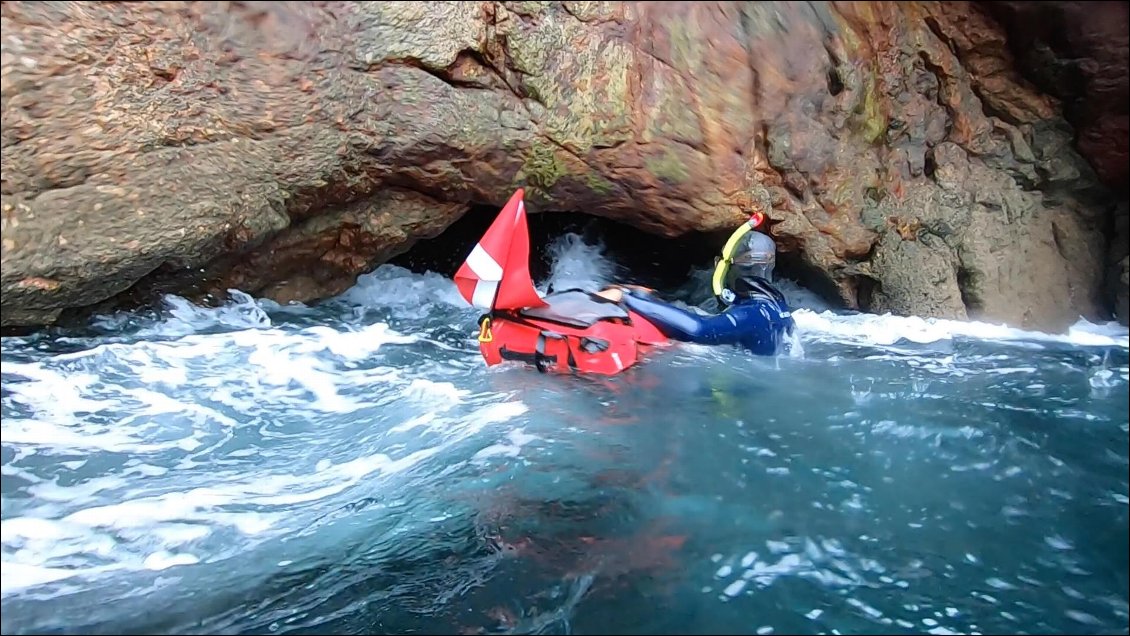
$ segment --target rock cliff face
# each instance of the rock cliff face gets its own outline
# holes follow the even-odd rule
[[[1117,193],[1126,193],[1130,187],[1130,60],[1127,29],[1130,6],[1127,2],[986,2],[985,7],[1006,27],[1010,46],[1020,72],[1037,87],[1061,101],[1064,116],[1077,131],[1077,147],[1089,160],[1105,183]],[[1122,201],[1115,210],[1109,235],[1111,240],[1106,273],[1108,299],[1113,297],[1115,311],[1121,323],[1126,324],[1130,313],[1128,290],[1130,286],[1130,217],[1125,194],[1121,194]]]
[[[1006,34],[1020,21],[1033,19],[1019,3],[991,9],[970,3],[614,3],[610,2],[58,3],[5,2],[2,9],[3,326],[47,324],[63,310],[92,305],[138,286],[195,294],[232,287],[279,300],[312,300],[344,290],[358,274],[441,232],[476,202],[501,205],[517,185],[526,186],[532,210],[575,210],[623,221],[660,237],[735,227],[762,197],[771,199],[770,230],[787,253],[850,307],[871,311],[998,320],[1025,327],[1060,328],[1082,316],[1105,319],[1116,293],[1126,298],[1125,258],[1106,275],[1116,216],[1108,186],[1126,178],[1126,10],[1117,32],[1082,30],[1077,42],[1048,55],[1121,50],[1120,69],[1086,68],[1099,93],[1065,94],[1019,69]],[[1078,115],[1093,94],[1123,98],[1122,119]],[[1089,36],[1111,41],[1102,48],[1078,48]]]

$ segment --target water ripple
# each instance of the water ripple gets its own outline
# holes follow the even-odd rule
[[[724,347],[678,346],[664,350],[626,375],[606,380],[547,376],[514,365],[484,369],[471,335],[477,312],[464,305],[448,279],[385,266],[365,276],[354,289],[317,307],[281,306],[239,294],[225,307],[201,308],[171,297],[162,313],[104,316],[83,333],[3,339],[2,627],[6,632],[437,633],[774,633],[1126,631],[1129,500],[1126,335],[1111,326],[1080,323],[1064,335],[1037,334],[977,323],[850,315],[801,308],[799,354],[761,360]],[[557,253],[559,283],[598,285],[615,270],[596,249],[573,240]]]

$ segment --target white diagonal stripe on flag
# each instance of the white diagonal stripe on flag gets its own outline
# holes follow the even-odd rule
[[[472,304],[475,306],[490,309],[494,300],[496,290],[498,289],[499,283],[495,281],[480,281],[476,283],[472,298]]]
[[[466,260],[466,263],[477,277],[483,281],[500,281],[503,274],[503,270],[501,266],[480,244],[476,245]]]

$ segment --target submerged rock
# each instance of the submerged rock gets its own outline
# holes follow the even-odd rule
[[[343,290],[359,274],[445,230],[474,203],[501,205],[517,186],[526,186],[532,210],[576,210],[625,222],[661,237],[734,228],[762,196],[772,199],[769,229],[791,262],[845,306],[869,311],[1006,321],[1017,326],[1056,329],[1083,317],[1103,320],[1127,290],[1125,248],[1115,246],[1112,186],[1125,179],[1126,113],[1065,120],[1064,95],[1021,74],[1006,34],[1026,9],[963,3],[660,3],[572,2],[54,3],[6,2],[2,7],[3,326],[48,324],[62,312],[148,289],[200,296],[233,288],[283,301],[311,301]],[[1098,33],[1115,43],[1048,54],[1098,51],[1122,65],[1117,72],[1082,65],[1108,97],[1126,89],[1126,5],[1107,18],[1122,21],[1120,32],[1073,30],[1079,41]]]

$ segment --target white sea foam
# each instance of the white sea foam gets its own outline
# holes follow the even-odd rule
[[[539,288],[539,292],[546,293],[549,289],[558,290],[578,288],[590,291],[596,291],[614,282],[615,265],[606,256],[602,245],[585,242],[581,236],[573,233],[567,233],[551,243],[548,250],[551,260],[551,269],[549,277]]]
[[[433,436],[427,446],[406,453],[379,452],[349,456],[349,440],[307,446],[310,456],[325,456],[312,469],[276,458],[247,472],[214,466],[184,467],[169,472],[149,471],[150,485],[116,476],[101,476],[66,487],[49,481],[33,485],[38,501],[20,515],[4,519],[0,527],[3,542],[4,595],[45,583],[115,570],[166,569],[244,551],[261,542],[295,529],[303,510],[312,510],[317,502],[335,498],[352,488],[379,489],[377,478],[387,478],[408,470],[448,450],[461,440],[482,433],[487,426],[504,423],[528,411],[521,402],[505,401],[478,406],[454,416],[441,416],[432,410],[424,425]],[[489,446],[479,455],[493,454],[488,448],[515,457],[534,436],[517,431],[502,435],[506,442]],[[132,454],[151,451],[150,444],[128,437],[119,437],[112,450]],[[213,544],[205,558],[200,543],[226,528],[245,538],[238,540],[225,533],[222,547]],[[57,451],[68,439],[54,439],[50,447]],[[148,490],[165,490],[158,494],[132,494]],[[5,417],[5,439],[8,444],[8,423]]]
[[[111,342],[78,351],[4,363],[4,443],[15,455],[3,465],[5,479],[19,477],[33,498],[6,508],[2,527],[4,596],[47,583],[117,571],[174,569],[244,552],[258,543],[294,531],[325,505],[359,488],[368,491],[450,449],[459,442],[525,414],[527,406],[509,397],[473,393],[451,382],[429,378],[429,368],[408,356],[405,368],[384,364],[390,349],[413,346],[422,339],[382,324],[296,327],[255,320],[253,328],[235,319],[230,308],[181,308],[147,328],[170,339]],[[60,462],[68,481],[43,476],[20,461],[38,454],[78,455],[85,459]],[[534,437],[508,433],[504,425],[495,446],[513,455]],[[225,323],[227,331],[202,333]],[[260,447],[239,439],[271,442]],[[133,458],[123,466],[115,457]],[[348,414],[365,410],[356,420]]]
[[[338,301],[362,307],[378,307],[395,309],[398,315],[405,317],[424,317],[439,304],[473,310],[459,294],[453,280],[436,273],[415,274],[402,267],[387,264],[379,267],[372,272],[359,277],[356,284],[338,297]]]
[[[1130,348],[1130,331],[1116,323],[1094,324],[1082,319],[1060,334],[1023,330],[1004,325],[984,322],[866,314],[837,314],[829,311],[817,312],[806,309],[797,309],[793,314],[799,328],[807,338],[873,345],[893,345],[900,342],[929,343],[960,337],[1003,342],[1054,342],[1082,346],[1114,346]]]

